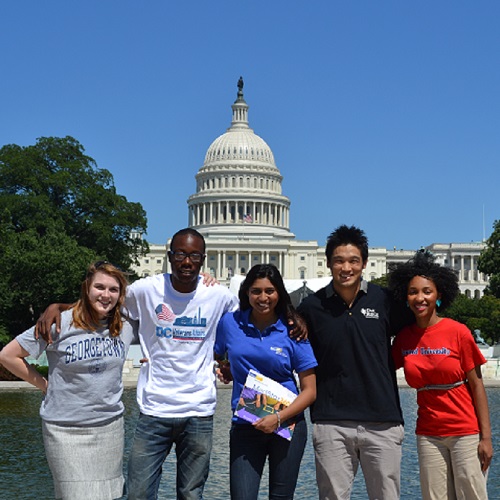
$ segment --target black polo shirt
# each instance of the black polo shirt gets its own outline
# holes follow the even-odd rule
[[[391,300],[387,290],[362,280],[360,290],[350,308],[334,290],[333,283],[306,298],[299,306],[298,311],[306,320],[309,331],[309,338],[318,363],[316,370],[317,384],[317,399],[311,407],[311,417],[313,422],[342,420],[403,423],[394,367],[390,350],[391,338]]]

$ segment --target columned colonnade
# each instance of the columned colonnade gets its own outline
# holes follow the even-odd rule
[[[207,253],[202,272],[208,272],[218,279],[224,280],[238,274],[246,274],[253,265],[263,263],[270,263],[276,266],[284,277],[287,263],[287,251],[265,250],[257,250],[253,251],[243,250],[211,250],[207,247]],[[171,268],[170,263],[167,258],[166,262],[167,272],[171,272]]]
[[[459,281],[470,281],[474,282],[479,281],[485,281],[486,279],[483,273],[479,272],[477,265],[478,256],[467,254],[454,254],[453,257],[454,262],[452,267],[459,272]]]
[[[189,217],[189,226],[194,227],[205,225],[216,224],[253,223],[267,225],[284,228],[289,228],[289,208],[282,203],[274,202],[252,201],[212,201],[197,203],[190,206]]]

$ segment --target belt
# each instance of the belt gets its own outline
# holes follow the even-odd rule
[[[451,384],[433,385],[427,385],[421,388],[417,389],[417,392],[428,390],[448,390],[453,389],[467,382],[467,380],[463,380]]]

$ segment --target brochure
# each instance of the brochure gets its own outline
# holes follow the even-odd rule
[[[276,381],[259,373],[254,370],[250,370],[240,396],[238,404],[235,411],[235,415],[247,421],[252,423],[270,414],[273,414],[290,405],[297,396],[297,395]],[[291,440],[295,423],[289,420],[281,424],[274,432],[287,440]]]

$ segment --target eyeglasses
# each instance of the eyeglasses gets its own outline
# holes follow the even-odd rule
[[[197,253],[188,253],[182,252],[168,251],[169,255],[177,262],[182,262],[185,258],[189,258],[193,263],[200,263],[203,259],[205,256],[205,254]]]

